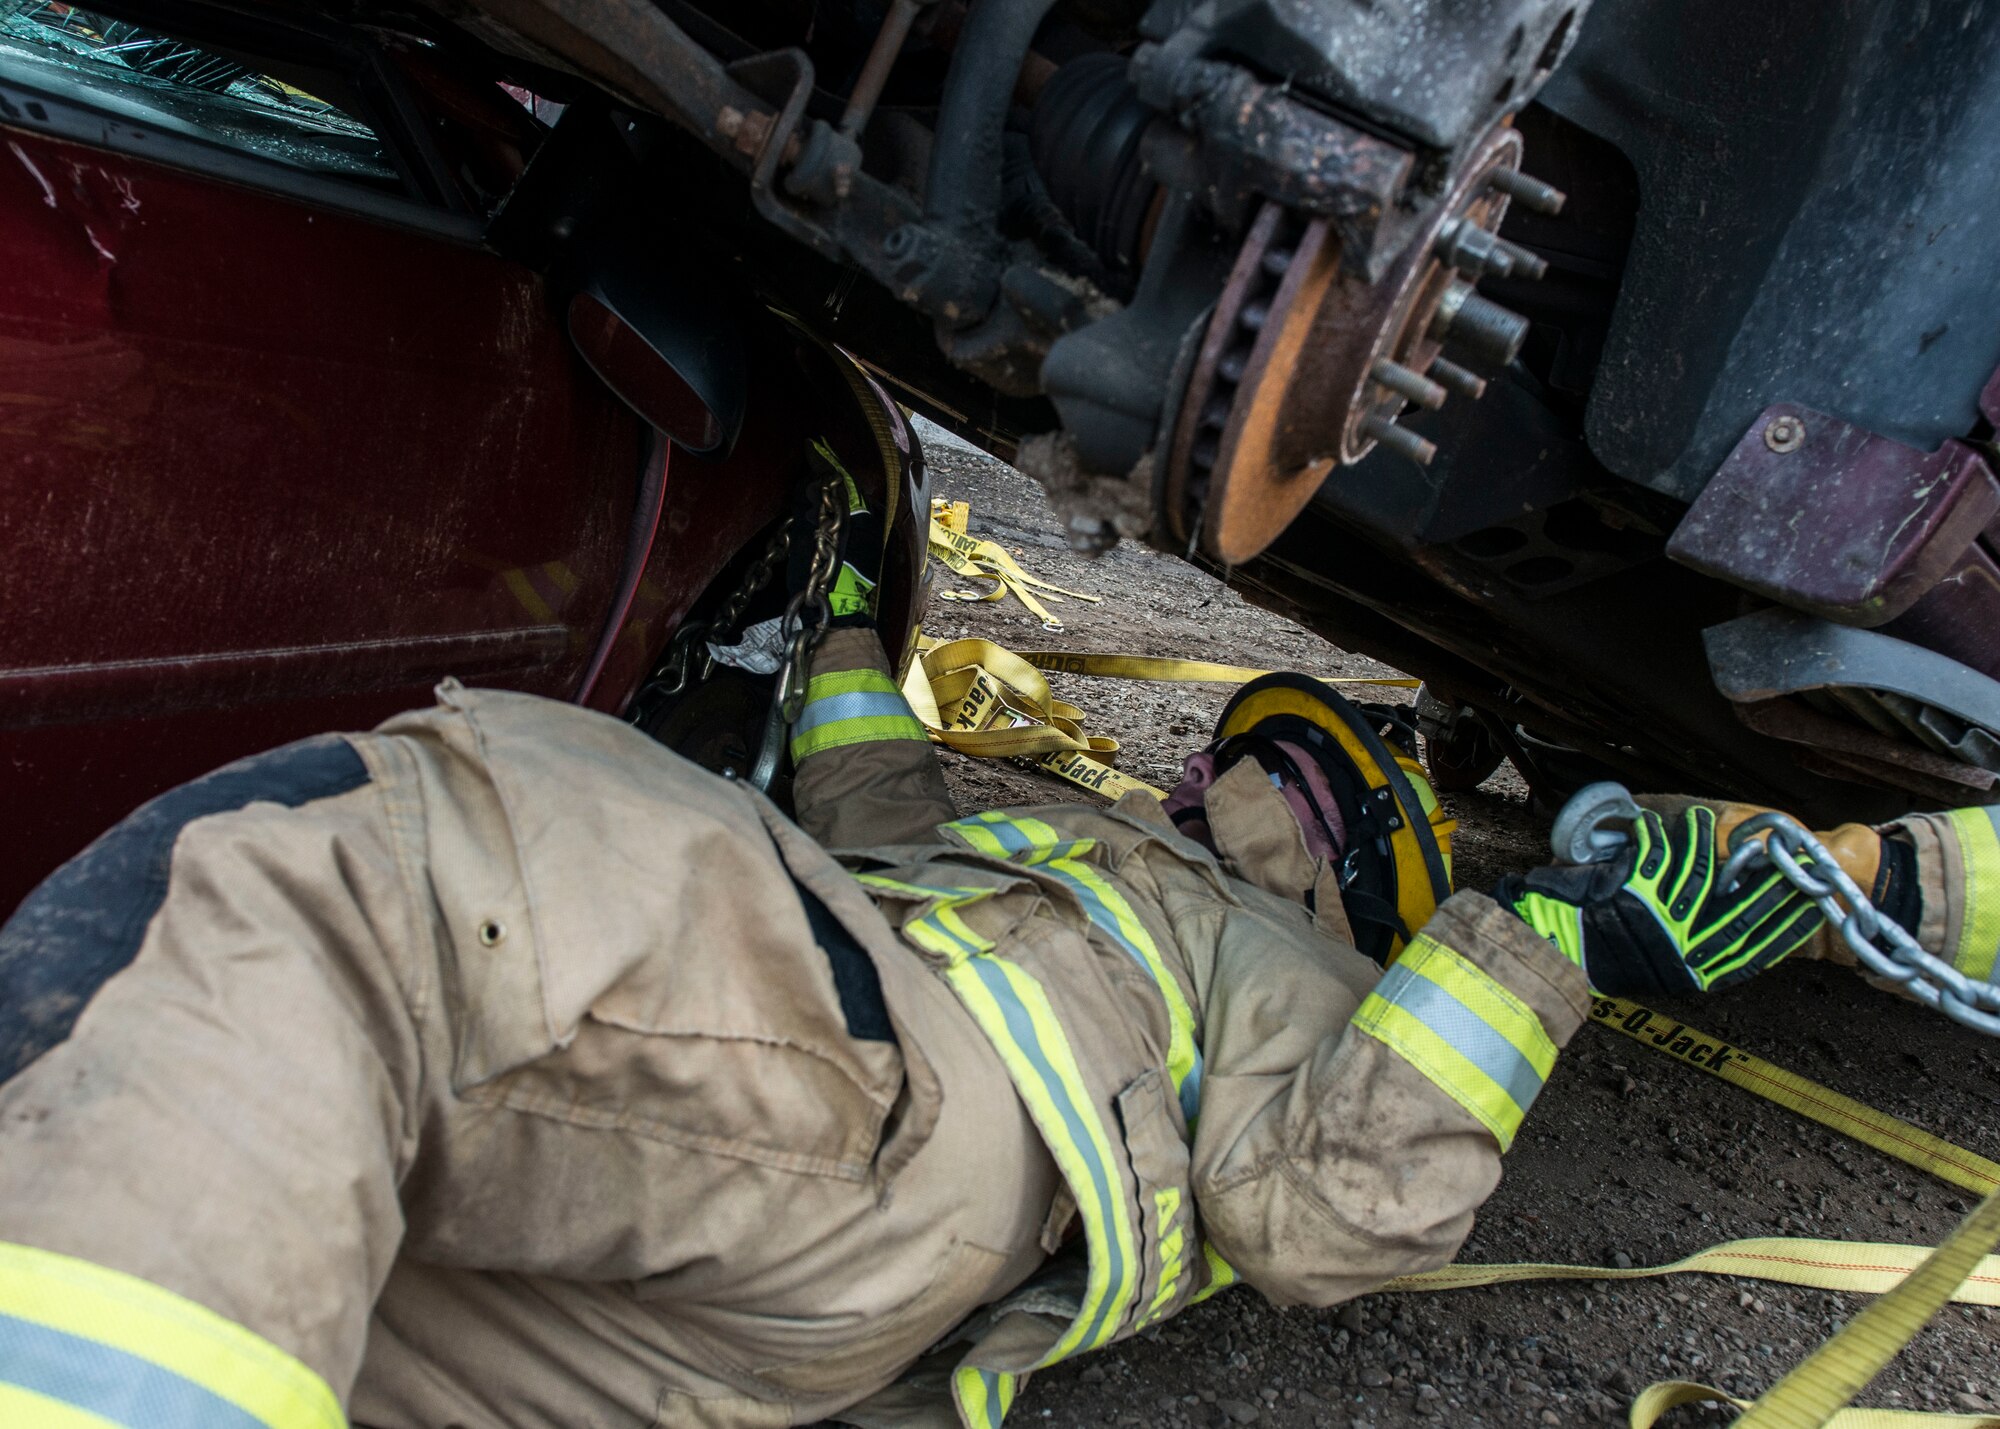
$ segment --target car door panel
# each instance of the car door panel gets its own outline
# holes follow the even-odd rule
[[[0,129],[0,636],[0,759],[12,814],[0,907],[142,798],[219,762],[312,730],[363,725],[427,698],[443,674],[568,698],[576,692],[628,564],[650,433],[592,377],[569,347],[536,275],[473,247],[20,129]]]

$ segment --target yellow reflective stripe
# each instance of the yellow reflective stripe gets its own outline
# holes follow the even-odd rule
[[[1964,879],[1963,922],[1958,947],[1952,951],[1955,968],[1970,978],[1993,981],[1996,953],[2000,951],[2000,836],[1986,807],[1953,810],[1947,816],[1958,838]]]
[[[1525,1112],[1539,1092],[1555,1060],[1556,1049],[1530,1007],[1480,969],[1436,940],[1420,934],[1385,975],[1354,1017],[1354,1027],[1389,1046],[1492,1132],[1503,1151],[1510,1147]]]
[[[829,722],[805,735],[793,737],[791,751],[795,765],[816,754],[857,744],[902,741],[926,742],[927,738],[921,725],[910,715],[882,714]]]
[[[1090,920],[1142,965],[1159,988],[1169,1015],[1167,1071],[1190,1127],[1198,1110],[1203,1061],[1195,1042],[1195,1016],[1180,985],[1169,970],[1154,940],[1125,897],[1095,868],[1079,859],[1096,845],[1091,839],[1065,840],[1050,824],[1032,817],[997,810],[944,826],[961,834],[979,851],[1044,868],[1070,886]]]
[[[933,888],[911,884],[874,874],[859,874],[856,879],[864,884],[933,905],[903,924],[903,932],[917,940],[921,947],[954,963],[974,954],[990,950],[994,944],[967,925],[956,910],[962,906],[982,900],[998,890],[991,888]]]
[[[1156,1319],[1173,1296],[1178,1286],[1188,1229],[1185,1224],[1175,1223],[1183,1201],[1179,1189],[1165,1188],[1155,1191],[1154,1198],[1156,1215],[1161,1233],[1159,1245],[1161,1268],[1156,1295],[1139,1322],[1142,1326]]]
[[[854,874],[858,882],[920,901],[925,901],[934,897],[944,897],[968,891],[960,889],[942,889],[913,884],[873,873]]]
[[[864,668],[816,675],[808,683],[805,702],[792,726],[791,751],[795,764],[824,751],[862,743],[896,741],[927,741],[928,736],[892,678],[882,671]]]
[[[1239,1282],[1240,1276],[1210,1244],[1203,1242],[1203,1252],[1210,1276],[1207,1286],[1190,1298],[1189,1305],[1198,1304],[1219,1292]]]
[[[0,1315],[25,1328],[74,1338],[86,1352],[92,1347],[172,1376],[241,1411],[248,1419],[271,1429],[343,1429],[346,1420],[330,1387],[306,1365],[261,1337],[194,1302],[141,1279],[66,1255],[0,1242]],[[0,1361],[0,1375],[19,1387],[22,1376]]]
[[[57,1399],[4,1383],[0,1383],[0,1424],[12,1429],[126,1429],[115,1421],[81,1409]]]
[[[973,1429],[998,1429],[1012,1405],[1017,1391],[1018,1376],[1003,1372],[988,1371],[969,1366],[959,1369],[954,1376],[954,1393],[962,1422]]]
[[[960,833],[976,851],[995,857],[1005,858],[1009,856],[1008,851],[991,829],[979,821],[968,819],[950,823],[944,826]]]
[[[865,667],[856,669],[816,674],[809,679],[806,692],[807,703],[823,698],[847,693],[879,693],[900,694],[899,688],[891,676],[880,670]]]
[[[1539,1079],[1545,1080],[1554,1066],[1558,1051],[1532,1008],[1516,994],[1452,948],[1420,933],[1396,965],[1441,987],[1507,1041],[1533,1069]]]
[[[1041,1363],[1047,1364],[1106,1343],[1121,1325],[1135,1291],[1139,1258],[1110,1139],[1044,989],[1029,973],[1004,959],[982,954],[948,966],[942,973],[994,1046],[1071,1189],[1084,1224],[1088,1264],[1088,1285],[1079,1315]]]

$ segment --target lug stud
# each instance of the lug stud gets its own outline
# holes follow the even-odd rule
[[[1371,368],[1371,375],[1377,383],[1420,407],[1434,410],[1442,406],[1447,396],[1446,387],[1411,369],[1386,358],[1377,360]]]
[[[1412,431],[1378,414],[1371,414],[1362,422],[1361,433],[1383,446],[1421,465],[1428,465],[1436,455],[1436,445]]]
[[[1486,390],[1487,382],[1475,373],[1440,356],[1430,364],[1428,375],[1431,380],[1450,391],[1473,400],[1479,400]]]
[[[1507,259],[1510,265],[1510,276],[1517,276],[1532,281],[1539,281],[1546,276],[1548,265],[1546,261],[1528,249],[1504,239],[1495,239],[1496,246]]]
[[[1566,195],[1555,187],[1513,168],[1502,167],[1492,171],[1487,178],[1490,185],[1535,212],[1552,216],[1560,212],[1566,200]]]
[[[1448,288],[1440,301],[1432,323],[1433,336],[1456,343],[1472,355],[1498,367],[1504,367],[1516,356],[1529,331],[1528,319],[1479,295],[1467,284],[1457,283]]]

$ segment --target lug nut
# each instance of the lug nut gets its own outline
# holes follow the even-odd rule
[[[1447,222],[1440,229],[1434,244],[1434,251],[1441,260],[1471,277],[1476,278],[1489,273],[1502,277],[1511,276],[1512,261],[1505,244],[1487,229],[1455,217]]]
[[[1410,430],[1377,414],[1371,414],[1362,422],[1361,431],[1364,436],[1420,465],[1428,465],[1436,455],[1436,448],[1434,444]]]
[[[1252,332],[1260,331],[1268,319],[1270,309],[1266,303],[1252,302],[1244,305],[1238,313],[1237,322],[1240,327]]]
[[[1555,187],[1515,169],[1503,167],[1492,170],[1487,179],[1491,186],[1521,203],[1532,211],[1552,216],[1560,212],[1566,200],[1566,195]]]
[[[1430,379],[1450,391],[1473,400],[1480,400],[1487,387],[1486,381],[1475,373],[1440,356],[1431,363],[1427,373]]]
[[[1447,395],[1444,387],[1409,368],[1385,358],[1377,360],[1371,368],[1371,374],[1376,382],[1417,406],[1434,410],[1443,405]]]
[[[1266,251],[1261,260],[1261,267],[1266,274],[1275,277],[1282,277],[1292,264],[1294,257],[1293,250],[1273,248]]]

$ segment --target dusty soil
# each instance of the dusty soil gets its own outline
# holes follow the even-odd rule
[[[1012,1420],[1053,1425],[1265,1426],[1622,1424],[1631,1394],[1656,1379],[1698,1379],[1749,1398],[1769,1385],[1848,1319],[1864,1298],[1698,1274],[1635,1282],[1573,1281],[1429,1294],[1374,1295],[1335,1309],[1276,1308],[1248,1289],[1233,1290],[1131,1341],[1036,1377]],[[1935,1244],[1971,1206],[1968,1194],[1594,1025],[1568,1048],[1527,1123],[1460,1259],[1651,1266],[1731,1238],[1777,1235]],[[1333,676],[1395,673],[1256,607],[1188,565],[1129,545],[1092,560],[1070,553],[1033,481],[937,433],[930,443],[936,493],[971,502],[973,534],[1001,541],[1037,576],[1105,598],[1050,607],[1068,628],[1051,635],[1019,604],[932,603],[924,628],[941,637],[979,634],[1015,648],[1078,648],[1203,658]],[[1729,995],[1660,1009],[1982,1154],[2000,1160],[2000,1046],[1820,965],[1787,966]],[[1859,1403],[1961,1412],[2000,1406],[2000,1313],[1984,1307],[1948,1307],[1861,1397]],[[1065,678],[1057,689],[1125,743],[1119,766],[1161,786],[1174,782],[1182,755],[1204,742],[1228,689]],[[1505,871],[1546,860],[1547,822],[1527,808],[1525,785],[1505,766],[1478,791],[1445,800],[1459,821],[1456,868],[1461,886],[1486,887]],[[1090,798],[1051,776],[1010,764],[948,756],[948,775],[963,809]],[[1714,1421],[1715,1411],[1693,1407],[1668,1417],[1672,1425]]]

